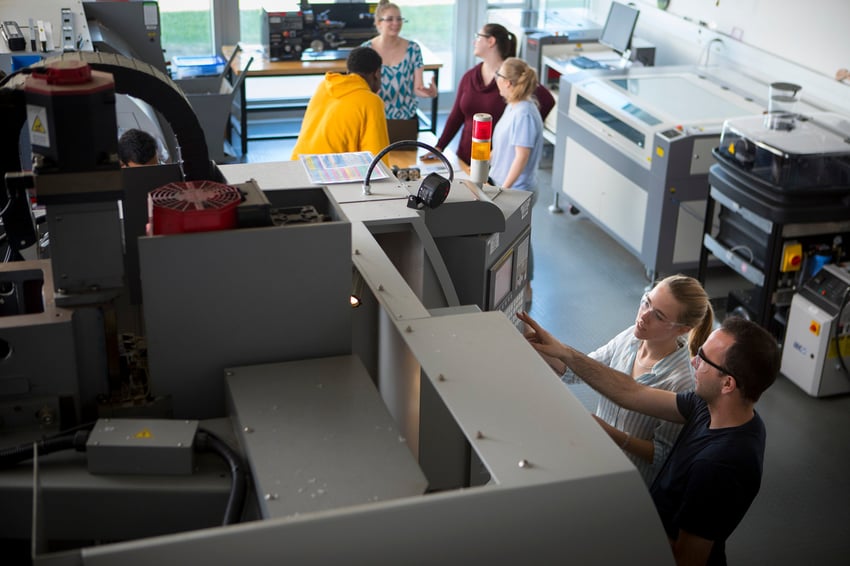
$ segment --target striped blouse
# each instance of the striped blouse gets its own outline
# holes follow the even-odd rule
[[[654,462],[648,462],[628,452],[625,453],[635,465],[649,487],[666,460],[682,426],[620,407],[602,395],[596,411],[597,416],[609,424],[637,438],[652,440],[654,444]],[[679,349],[654,364],[651,371],[636,377],[638,382],[648,386],[677,392],[693,390],[694,386],[693,368],[690,363],[690,356],[685,337],[681,337]],[[631,373],[641,341],[634,336],[634,326],[631,326],[612,339],[609,343],[590,353],[589,357],[626,374]],[[573,372],[567,371],[562,379],[567,383],[574,383],[579,378]]]

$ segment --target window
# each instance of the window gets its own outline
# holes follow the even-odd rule
[[[401,9],[403,15],[407,22],[403,25],[402,36],[415,41],[429,50],[441,61],[443,65],[440,71],[441,82],[439,86],[441,92],[454,90],[453,80],[454,74],[455,27],[454,23],[455,9],[453,0],[393,0]],[[426,85],[429,79],[425,76]]]
[[[587,8],[589,0],[487,0],[487,13],[488,21],[502,24],[508,29],[519,33],[526,29],[541,26],[546,19],[545,14],[551,15],[560,11],[575,8]]]
[[[545,0],[544,4],[546,10],[553,10],[575,8],[586,8],[588,3],[586,0]]]
[[[240,40],[243,44],[254,45],[260,45],[264,43],[265,39],[261,37],[263,10],[264,9],[268,12],[275,12],[300,11],[300,2],[296,0],[281,1],[259,0],[239,0],[240,36]]]
[[[208,55],[217,53],[213,37],[213,24],[211,0],[159,0],[159,4],[162,33],[161,40],[166,60],[170,60],[176,56]]]

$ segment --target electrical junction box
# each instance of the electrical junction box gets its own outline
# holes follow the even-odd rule
[[[193,445],[199,422],[194,420],[138,419],[99,419],[89,437],[86,447],[89,473],[96,474],[186,475],[192,474],[193,469]]]
[[[820,397],[850,392],[850,376],[845,368],[850,367],[850,311],[847,298],[850,293],[850,273],[845,266],[831,264],[825,266],[802,286],[799,292],[792,299],[781,359],[781,373],[810,396]]]

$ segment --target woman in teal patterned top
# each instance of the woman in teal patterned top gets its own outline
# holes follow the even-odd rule
[[[400,36],[403,20],[400,9],[396,4],[383,0],[378,5],[375,12],[375,24],[380,35],[362,44],[375,49],[383,60],[381,89],[379,94],[384,101],[387,119],[408,119],[415,118],[418,107],[417,97],[432,98],[437,95],[437,88],[432,82],[425,86],[423,82],[423,62],[421,49],[416,42],[405,39]]]

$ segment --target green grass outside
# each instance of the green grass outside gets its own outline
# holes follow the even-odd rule
[[[162,31],[161,40],[163,47],[166,51],[165,55],[168,60],[175,56],[210,55],[212,50],[211,11],[193,11],[191,12],[161,12],[161,27]]]

